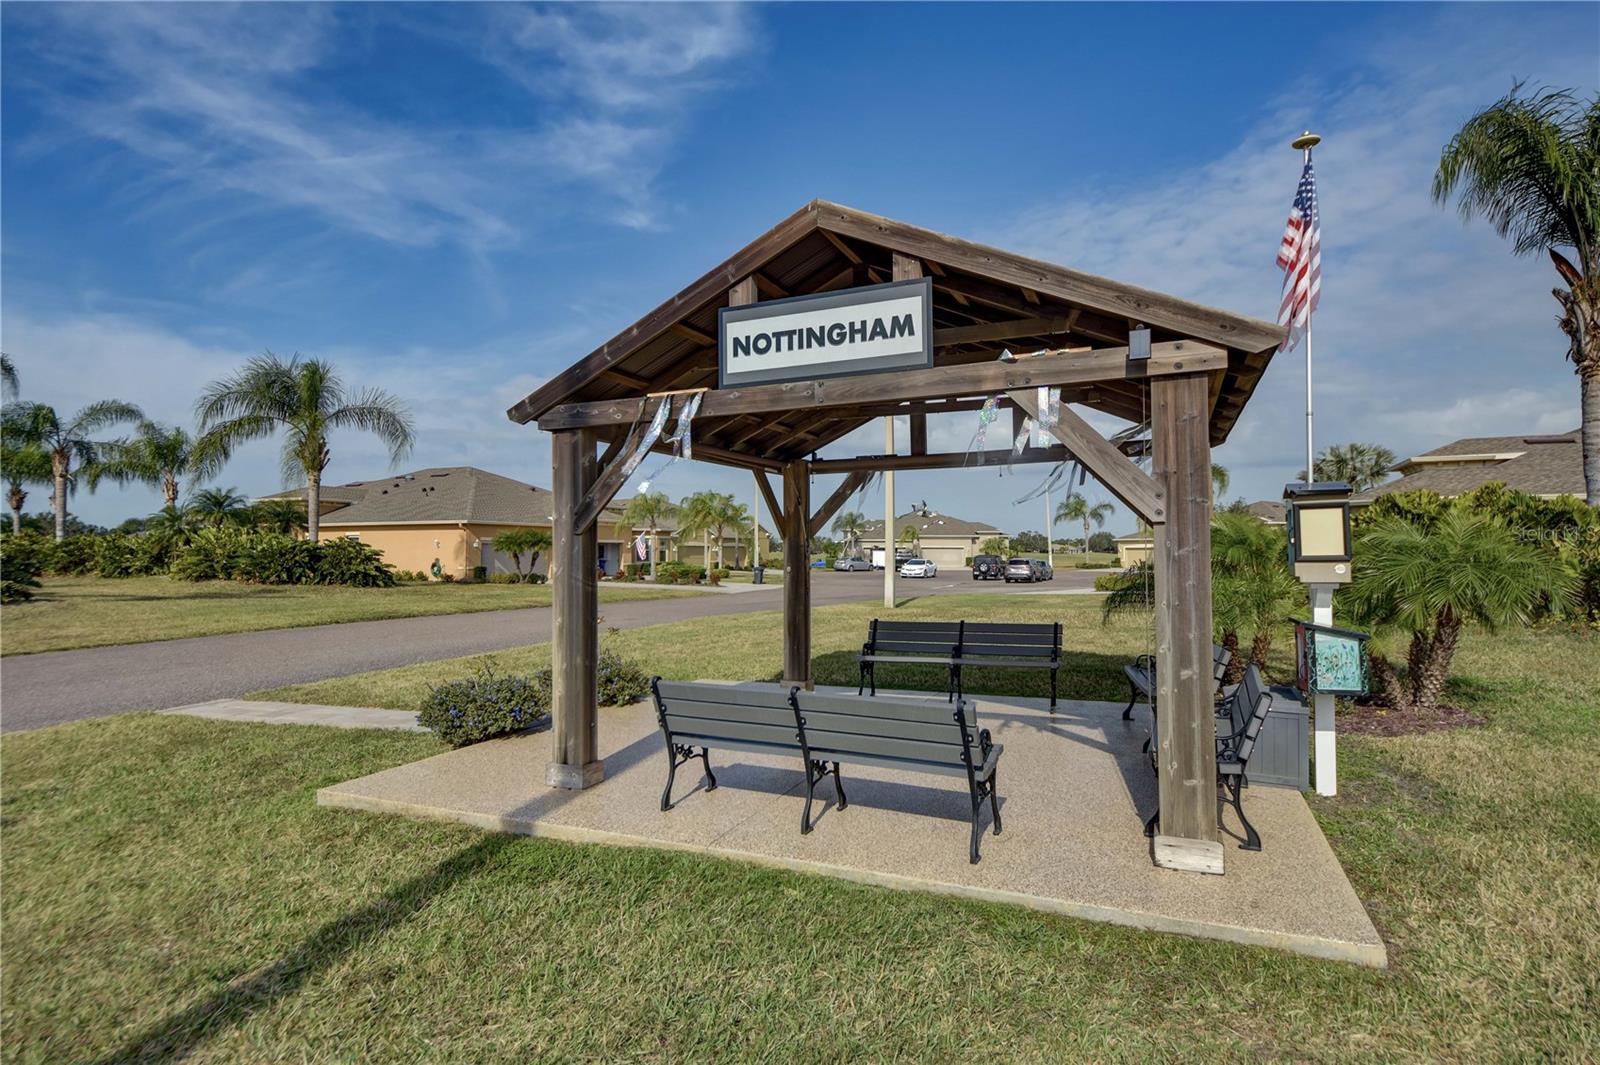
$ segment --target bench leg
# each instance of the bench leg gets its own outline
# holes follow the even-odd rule
[[[709,764],[709,749],[702,747],[700,754],[703,763],[708,792],[717,788],[717,782]]]
[[[1050,673],[1051,690],[1050,713],[1053,714],[1057,711],[1058,691],[1058,671],[1057,667],[1052,666]]]
[[[839,764],[835,761],[832,765],[832,771],[838,803],[838,809],[842,810],[847,808],[848,803],[842,784],[839,773]]]
[[[1139,693],[1137,688],[1130,679],[1129,685],[1130,687],[1130,697],[1122,715],[1122,720],[1131,720],[1135,703]]]
[[[1241,845],[1241,849],[1258,852],[1262,849],[1260,836],[1244,814],[1240,793],[1242,782],[1240,776],[1229,776],[1226,780],[1226,787],[1231,796],[1231,802],[1235,809],[1239,819],[1247,834],[1247,841]]]
[[[866,686],[867,674],[867,663],[863,661],[860,665],[857,696],[861,696]]]
[[[990,776],[988,783],[988,794],[994,826],[994,834],[999,835],[1002,831],[1002,825],[997,796],[997,769]]]
[[[870,691],[871,695],[876,696],[876,680],[875,676],[876,662],[868,663],[868,679],[870,686]]]
[[[977,864],[979,860],[980,815],[982,800],[981,794],[975,789],[971,797],[972,811],[969,853],[969,864]]]
[[[1144,827],[1144,835],[1148,838],[1153,838],[1159,823],[1159,807],[1146,821]]]
[[[806,799],[802,815],[801,826],[802,834],[808,834],[812,831],[811,813],[815,784],[829,774],[829,767],[827,763],[813,760],[806,764]],[[834,770],[836,787],[838,782],[837,766],[835,762]]]

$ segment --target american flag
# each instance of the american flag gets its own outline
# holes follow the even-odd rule
[[[1320,216],[1317,201],[1313,164],[1308,157],[1296,193],[1276,260],[1284,275],[1278,323],[1286,329],[1286,338],[1280,350],[1288,351],[1296,347],[1309,327],[1312,315],[1319,302],[1321,281]]]

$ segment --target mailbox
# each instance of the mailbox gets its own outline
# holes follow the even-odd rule
[[[1351,581],[1352,542],[1349,507],[1350,486],[1342,482],[1297,482],[1286,485],[1284,495],[1287,506],[1287,530],[1291,565],[1297,579],[1306,584],[1345,584]]]
[[[1302,693],[1309,695],[1323,694],[1351,696],[1365,694],[1368,687],[1368,658],[1365,650],[1368,634],[1296,620],[1295,625],[1297,685]]]

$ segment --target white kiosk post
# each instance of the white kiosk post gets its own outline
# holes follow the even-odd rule
[[[1297,579],[1308,585],[1313,625],[1328,627],[1333,625],[1333,599],[1335,588],[1352,580],[1352,545],[1349,510],[1350,485],[1340,482],[1295,482],[1285,486],[1290,561]],[[1318,691],[1312,696],[1315,765],[1314,788],[1319,795],[1331,796],[1337,794],[1337,756],[1335,722],[1335,695]]]

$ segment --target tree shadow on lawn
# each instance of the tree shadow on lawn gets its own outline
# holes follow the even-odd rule
[[[489,834],[438,863],[431,869],[400,884],[367,905],[324,924],[276,962],[239,980],[192,1006],[142,1030],[118,1050],[98,1060],[104,1065],[132,1060],[149,1061],[179,1061],[222,1030],[244,1023],[250,1016],[299,991],[312,977],[419,912],[434,898],[483,870],[502,850],[519,842],[518,837]]]

